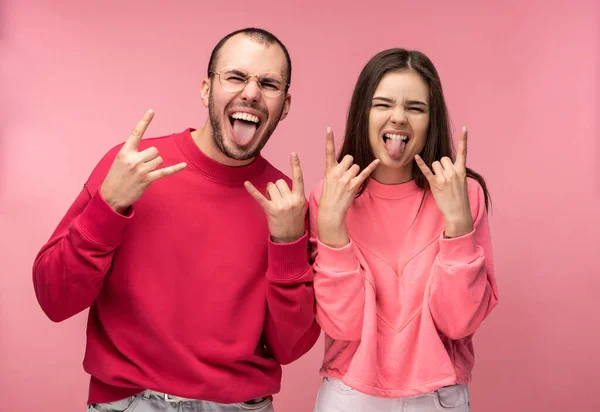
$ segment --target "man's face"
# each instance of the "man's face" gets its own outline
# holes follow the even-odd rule
[[[203,82],[202,91],[203,102],[208,108],[213,140],[217,148],[226,156],[235,160],[246,160],[254,158],[266,143],[280,120],[285,118],[289,110],[291,99],[284,84],[284,92],[275,97],[270,96],[280,80],[287,82],[283,77],[287,72],[287,64],[284,52],[276,43],[268,45],[255,42],[246,34],[238,34],[227,41],[220,50],[215,65],[215,71],[222,72],[224,68],[228,68],[228,77],[215,75]],[[245,74],[262,74],[262,92],[257,77],[250,77],[244,87],[238,91],[232,91],[231,84],[238,83],[238,88],[243,86],[243,78]],[[228,85],[227,90],[222,84]]]

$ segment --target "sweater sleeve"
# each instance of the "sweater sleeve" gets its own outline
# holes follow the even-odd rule
[[[119,244],[127,223],[133,218],[133,212],[130,207],[128,216],[118,214],[107,204],[98,191],[96,181],[101,181],[111,163],[118,148],[114,148],[98,165],[92,175],[51,236],[35,257],[32,271],[35,294],[42,309],[52,321],[61,322],[91,306],[101,290],[105,276],[111,266],[114,253]]]
[[[492,262],[491,239],[483,191],[477,182],[469,180],[469,196],[471,200],[471,207],[474,218],[474,230],[470,233],[460,237],[449,239],[440,238],[440,249],[433,265],[431,277],[432,283],[428,299],[432,316],[438,330],[451,339],[456,340],[472,335],[498,302],[497,289]]]
[[[312,348],[318,339],[321,330],[315,319],[314,311],[315,305],[313,282],[313,274],[309,263],[308,236],[306,232],[300,239],[295,242],[286,244],[276,244],[269,240],[268,249],[268,267],[266,276],[267,286],[266,296],[267,300],[267,311],[265,329],[266,345],[280,364],[288,364],[298,359]]]
[[[133,217],[133,212],[127,217],[114,212],[97,191],[93,196],[85,186],[62,220],[49,240],[41,249],[35,259],[33,267],[33,280],[36,296],[41,307],[48,317],[55,322],[60,322],[88,308],[97,297],[102,287],[104,278],[111,265],[114,252],[118,245],[127,221]]]
[[[331,248],[319,241],[317,224],[318,206],[317,195],[314,190],[309,199],[310,223],[310,237],[314,275],[316,304],[316,314],[317,320],[327,335],[336,340],[357,341],[361,339],[365,300],[365,283],[368,268],[359,251],[351,240],[349,244],[341,248]]]

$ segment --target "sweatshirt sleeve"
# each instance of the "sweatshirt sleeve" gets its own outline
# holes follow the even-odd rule
[[[310,223],[310,237],[314,275],[317,320],[327,335],[336,340],[357,341],[361,339],[365,300],[365,283],[368,267],[351,239],[349,244],[341,248],[331,248],[319,241],[317,223],[318,207],[317,194],[314,190],[309,199]]]
[[[307,232],[296,242],[285,244],[279,244],[269,241],[268,248],[268,267],[266,276],[267,284],[266,296],[267,300],[267,314],[265,328],[265,334],[267,346],[280,364],[288,364],[298,359],[312,348],[320,335],[321,330],[315,319],[315,302],[313,284],[313,275],[309,261],[308,240]]]
[[[35,294],[42,309],[52,321],[61,322],[91,306],[101,290],[105,276],[111,266],[114,253],[120,242],[127,223],[134,217],[131,207],[127,216],[116,213],[104,200],[95,185],[89,182],[101,179],[112,162],[113,153],[109,152],[96,168],[92,175],[51,236],[35,257],[32,271]]]
[[[433,319],[438,330],[451,339],[456,340],[472,335],[498,302],[498,295],[492,260],[491,239],[483,191],[476,181],[469,179],[469,194],[474,222],[474,229],[470,234],[450,239],[439,238],[440,249],[432,268],[432,283],[429,295],[429,305]]]
[[[119,244],[124,228],[133,215],[125,216],[118,214],[111,209],[98,192],[92,196],[85,186],[62,220],[49,240],[41,249],[35,259],[33,267],[33,280],[36,296],[41,307],[48,317],[55,322],[60,322],[88,308],[98,296],[103,284],[104,277],[111,266],[114,252]]]

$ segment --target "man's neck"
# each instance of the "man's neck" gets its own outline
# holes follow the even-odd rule
[[[212,135],[213,131],[208,122],[204,126],[204,127],[191,132],[192,138],[201,151],[208,157],[215,161],[227,166],[234,167],[240,167],[245,166],[253,162],[254,158],[243,160],[239,160],[233,159],[225,155],[216,145]]]

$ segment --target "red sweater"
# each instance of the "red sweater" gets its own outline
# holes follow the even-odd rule
[[[182,133],[142,140],[139,150],[155,145],[166,165],[186,162],[189,166],[178,174],[154,182],[124,216],[113,211],[99,194],[99,188],[120,147],[115,147],[101,160],[52,236],[36,257],[33,269],[33,280],[37,299],[50,320],[60,322],[90,307],[84,368],[91,376],[88,403],[101,403],[121,399],[149,389],[184,397],[230,404],[276,393],[280,390],[281,366],[296,360],[312,347],[321,332],[314,317],[313,273],[310,267],[307,234],[292,244],[271,243],[264,211],[242,185],[248,179],[263,193],[267,182],[288,178],[259,156],[248,166],[236,168],[224,166],[205,156],[194,142],[189,129]]]

